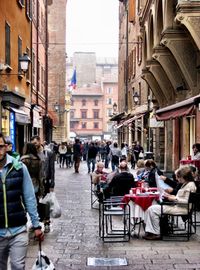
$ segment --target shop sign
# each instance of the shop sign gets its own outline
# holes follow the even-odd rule
[[[16,136],[15,123],[15,116],[14,112],[10,112],[10,137],[12,144],[12,150],[15,151],[16,151],[15,136]]]
[[[42,119],[39,112],[35,110],[33,110],[33,127],[40,128],[42,128]]]

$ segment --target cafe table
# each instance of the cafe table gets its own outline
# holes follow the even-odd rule
[[[145,215],[146,210],[152,205],[157,203],[157,201],[159,198],[159,192],[155,191],[154,192],[150,191],[151,192],[147,192],[138,194],[127,194],[123,197],[122,202],[130,205],[130,213],[131,223],[133,226],[133,230],[131,231],[135,230],[136,225],[139,225],[138,237],[139,237],[141,226],[142,225],[144,225]]]
[[[193,165],[197,167],[199,170],[200,168],[200,160],[190,160],[186,159],[188,160],[180,160],[180,165]]]

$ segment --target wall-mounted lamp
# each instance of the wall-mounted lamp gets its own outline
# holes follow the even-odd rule
[[[24,53],[22,57],[21,55],[19,58],[19,61],[20,69],[24,74],[27,73],[31,60],[27,53]],[[1,63],[0,64],[0,72],[7,69],[8,67],[8,65]],[[0,73],[1,77],[3,75],[9,76],[7,75],[19,75],[19,73],[15,74],[11,73]]]
[[[138,106],[140,99],[139,101],[140,97],[141,96],[137,93],[139,92],[134,92],[133,96],[133,100],[136,106],[137,104]]]
[[[117,104],[118,103],[114,102],[113,107],[113,113],[116,113],[117,111]]]
[[[60,104],[58,104],[57,101],[55,105],[54,103],[54,108],[55,112],[61,113],[60,112]]]

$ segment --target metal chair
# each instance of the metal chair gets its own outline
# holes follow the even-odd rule
[[[130,206],[125,203],[121,202],[122,197],[116,197],[111,197],[110,199],[104,200],[101,204],[100,202],[99,213],[99,235],[103,242],[128,242],[130,239]]]
[[[184,240],[189,241],[190,237],[193,233],[192,229],[194,229],[194,233],[196,233],[196,226],[195,222],[196,218],[196,214],[194,211],[195,207],[194,209],[195,202],[197,199],[196,193],[191,193],[189,197],[189,199],[188,203],[168,202],[163,202],[161,205],[161,211],[160,224],[161,236],[162,240]],[[164,213],[163,206],[166,206],[164,205],[169,205],[173,206],[178,205],[183,206],[187,208],[186,214],[177,214],[173,213],[173,214]],[[180,218],[184,222],[184,226],[180,228]]]

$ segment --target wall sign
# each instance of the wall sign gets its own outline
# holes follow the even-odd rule
[[[12,144],[12,150],[15,151],[16,151],[16,146],[15,139],[16,135],[15,122],[15,116],[14,112],[10,112],[10,137]]]

